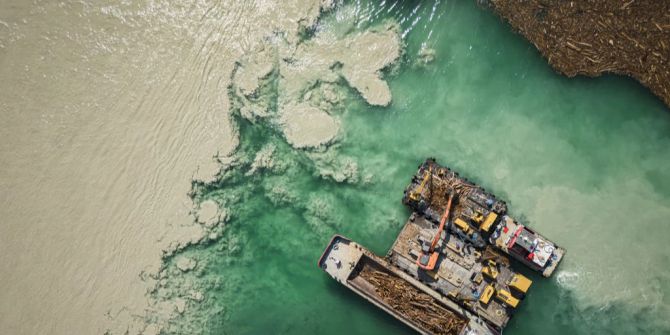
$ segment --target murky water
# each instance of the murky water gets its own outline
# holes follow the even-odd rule
[[[254,334],[271,333],[373,334],[408,333],[407,329],[328,278],[314,266],[331,233],[341,233],[384,255],[409,213],[399,204],[403,189],[420,160],[433,155],[509,200],[512,212],[567,248],[568,255],[555,277],[547,280],[534,277],[535,285],[505,333],[512,334],[554,334],[665,333],[670,331],[668,320],[670,292],[670,250],[666,246],[670,193],[670,152],[670,115],[658,100],[631,80],[616,77],[567,79],[554,74],[531,46],[513,33],[493,15],[468,2],[382,4],[356,3],[354,12],[362,27],[392,16],[400,21],[406,31],[407,55],[399,71],[390,76],[394,102],[390,108],[371,108],[352,95],[343,116],[344,135],[333,156],[313,162],[314,155],[293,151],[271,127],[241,122],[241,157],[250,157],[268,145],[274,146],[274,166],[247,176],[250,160],[233,167],[220,181],[199,187],[199,197],[218,201],[233,213],[222,241],[186,252],[204,264],[192,281],[209,293],[204,303],[186,314],[182,322],[208,333]],[[353,171],[344,182],[320,178],[324,170]],[[421,62],[422,47],[435,50],[435,61],[426,65]]]
[[[534,285],[505,334],[614,334],[670,333],[670,250],[666,242],[670,209],[670,113],[656,98],[631,80],[616,77],[567,79],[554,74],[535,49],[491,14],[469,1],[390,2],[354,1],[324,17],[319,29],[344,34],[353,32],[349,23],[355,21],[355,31],[396,19],[407,46],[402,62],[386,74],[394,98],[391,107],[371,107],[352,89],[339,110],[331,111],[342,121],[338,143],[323,153],[291,148],[278,126],[263,120],[251,123],[235,112],[233,124],[239,124],[240,142],[235,162],[215,181],[195,184],[194,201],[215,200],[230,215],[221,239],[191,247],[169,262],[162,285],[151,297],[156,300],[184,299],[186,306],[183,316],[169,322],[167,333],[284,334],[409,334],[409,329],[329,279],[315,264],[332,233],[343,234],[384,255],[409,213],[400,203],[402,191],[419,162],[431,155],[509,201],[510,210],[569,251],[558,272],[550,279],[534,278]],[[159,37],[137,36],[164,47],[149,43],[143,53],[160,56],[182,37],[177,31],[162,31]],[[108,111],[120,98],[147,104],[146,98],[134,97],[134,90],[120,90],[92,107]],[[206,108],[219,92],[217,84],[193,97],[194,105]],[[173,264],[183,255],[198,260],[195,269],[184,273]],[[207,133],[206,124],[195,122],[180,130],[189,134]],[[178,71],[195,82],[215,70]],[[67,95],[52,94],[39,102],[68,101]],[[154,104],[168,108],[173,104],[152,93]],[[112,152],[109,161],[128,160],[124,153]],[[187,87],[168,88],[169,93],[188,94]],[[205,32],[194,30],[192,38],[202,42]],[[185,69],[199,61],[184,57]],[[138,81],[151,73],[140,72],[131,76]],[[186,154],[173,158],[178,161],[192,159]],[[260,151],[272,159],[255,159]],[[120,59],[109,62],[111,68],[124,62]],[[235,25],[221,27],[222,36]],[[92,29],[91,36],[106,36]],[[91,122],[103,122],[94,114]],[[155,176],[150,183],[162,184]],[[13,105],[0,101],[0,107]],[[14,138],[9,132],[1,138]],[[7,147],[20,143],[4,142]]]
[[[207,238],[208,232],[192,220],[193,203],[188,196],[193,179],[210,179],[221,168],[214,156],[223,156],[237,146],[236,127],[230,122],[228,91],[236,62],[248,51],[275,33],[294,40],[300,25],[310,25],[319,15],[319,1],[202,1],[183,4],[165,0],[142,0],[134,1],[0,1],[0,175],[0,280],[5,288],[0,291],[0,326],[6,334],[77,334],[139,332],[147,310],[153,310],[144,297],[161,265],[161,253]]]

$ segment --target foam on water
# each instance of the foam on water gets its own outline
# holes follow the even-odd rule
[[[148,234],[147,225],[159,230],[177,216],[188,221],[191,204],[185,196],[190,186],[198,227],[207,226],[205,242],[188,248],[169,259],[157,278],[147,322],[164,323],[166,312],[183,315],[168,323],[165,333],[250,334],[403,334],[409,329],[328,278],[314,265],[332,233],[343,234],[384,255],[409,213],[399,202],[404,187],[420,162],[432,155],[507,200],[513,214],[569,250],[555,277],[545,280],[533,275],[534,285],[505,334],[670,333],[670,249],[665,241],[670,233],[670,113],[655,97],[631,80],[615,77],[566,79],[555,74],[530,44],[515,34],[495,16],[470,1],[430,1],[350,1],[323,17],[315,30],[260,39],[272,27],[311,25],[320,8],[304,8],[299,0],[282,15],[277,15],[269,1],[182,5],[166,1],[100,6],[85,4],[36,5],[38,35],[23,36],[31,22],[0,24],[0,56],[17,64],[32,56],[35,67],[10,66],[2,68],[20,83],[9,83],[0,110],[17,116],[4,130],[18,129],[20,116],[37,115],[37,120],[0,145],[9,154],[23,142],[36,144],[37,152],[57,152],[49,161],[22,154],[6,164],[15,175],[33,165],[34,171],[6,183],[14,193],[25,184],[38,184],[45,188],[21,188],[7,208],[14,226],[28,229],[29,242],[45,244],[35,270],[14,256],[9,260],[28,274],[82,254],[90,269],[69,261],[61,268],[70,272],[38,288],[52,299],[26,306],[50,306],[39,313],[21,313],[8,298],[2,305],[16,313],[12,326],[28,316],[42,322],[50,309],[63,311],[61,316],[39,326],[61,332],[102,327],[73,311],[89,311],[91,319],[107,311],[110,319],[129,310],[77,299],[67,311],[52,303],[64,292],[76,292],[87,282],[87,293],[96,298],[120,276],[134,280],[145,265],[108,255],[121,254],[132,260],[158,248],[145,241],[169,242],[170,236]],[[392,63],[364,56],[378,66],[346,73],[347,62],[320,64],[318,75],[283,56],[295,53],[301,61],[356,60],[347,48],[375,29],[384,36],[396,31],[403,37],[404,51],[400,65],[381,71],[393,97],[391,101],[377,69]],[[304,147],[333,142],[328,148],[297,149],[288,143],[286,131],[275,121],[278,107],[306,102],[313,103],[338,122]],[[240,142],[236,155],[226,158],[227,168],[208,182],[187,180],[200,158],[210,161],[226,137],[234,148],[239,130]],[[89,235],[53,224],[67,222],[66,227],[114,227],[115,222],[142,223]],[[366,97],[371,82],[377,85],[385,99],[379,101]],[[52,209],[71,196],[77,205],[61,212]],[[122,306],[116,291],[108,288],[103,298]],[[75,236],[96,235],[82,246],[69,242]],[[47,243],[64,243],[57,256],[48,254]],[[140,301],[145,288],[138,278],[132,296]],[[15,277],[17,297],[31,288]],[[234,120],[227,122],[228,97],[233,97]],[[268,51],[270,62],[257,61],[257,48]],[[42,113],[43,104],[72,113]],[[62,69],[45,60],[46,56],[64,60]],[[94,161],[72,170],[82,156]],[[247,22],[253,13],[262,13],[258,22]],[[53,236],[38,227],[58,227]],[[245,109],[243,99],[262,107]],[[91,244],[110,244],[109,249],[94,249]],[[88,257],[92,250],[105,253],[100,257]],[[253,75],[234,72],[241,66]],[[22,48],[6,49],[18,40]],[[24,95],[24,86],[38,93]],[[44,224],[23,226],[23,220]],[[137,240],[136,249],[126,247]]]
[[[206,291],[204,303],[192,305],[175,329],[199,329],[206,333],[228,332],[237,334],[278,333],[407,333],[406,328],[322,275],[314,264],[331,233],[343,233],[383,255],[408,214],[399,202],[404,187],[420,160],[432,155],[509,201],[512,213],[568,249],[567,256],[553,279],[534,278],[535,285],[505,333],[521,334],[606,333],[662,333],[670,331],[668,319],[670,251],[667,247],[670,188],[670,152],[670,115],[657,99],[632,81],[625,78],[567,79],[554,74],[534,49],[491,14],[470,3],[435,2],[415,4],[356,2],[325,18],[321,29],[337,29],[337,21],[354,21],[359,28],[392,17],[402,23],[407,48],[403,65],[390,81],[394,102],[389,108],[367,106],[354,92],[345,101],[341,141],[322,155],[291,149],[277,132],[262,124],[242,123],[240,163],[232,167],[219,182],[198,187],[196,200],[214,198],[233,213],[222,239],[218,243],[189,250],[185,253],[207,263],[192,283]],[[269,145],[275,147],[272,160],[282,165],[243,176],[256,152]],[[422,48],[434,49],[434,61],[414,67]],[[332,177],[354,166],[356,178]]]

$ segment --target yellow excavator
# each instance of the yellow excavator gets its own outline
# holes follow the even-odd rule
[[[440,221],[440,224],[438,230],[433,239],[432,242],[427,250],[423,250],[417,259],[416,264],[422,269],[427,271],[431,271],[435,268],[439,254],[439,252],[435,251],[435,247],[440,239],[446,223],[449,216],[453,198],[453,193],[449,193],[448,202],[444,213]]]
[[[429,166],[429,168],[417,190],[411,193],[410,195],[410,199],[414,201],[419,201],[420,199],[421,193],[422,193],[425,186],[428,181],[432,176],[432,166]]]

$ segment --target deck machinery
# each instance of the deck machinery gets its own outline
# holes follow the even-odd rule
[[[339,235],[333,238],[319,261],[319,266],[336,280],[422,334],[500,334],[532,284],[531,280],[512,269],[509,255],[545,277],[550,276],[564,255],[565,250],[507,215],[507,204],[446,167],[438,165],[434,159],[428,159],[421,165],[404,193],[403,203],[414,210],[384,259],[378,257],[357,244]],[[429,257],[429,262],[422,261],[423,257]]]
[[[335,235],[331,240],[318,262],[318,266],[343,285],[421,334],[476,335],[500,335],[499,331],[493,328],[475,314],[432,289],[420,281],[397,268],[386,260],[374,254],[368,250],[343,236]]]
[[[404,192],[403,203],[415,211],[423,215],[433,222],[439,222],[440,214],[446,206],[448,194],[453,192],[457,194],[458,202],[453,210],[451,231],[462,239],[479,248],[489,245],[509,255],[543,276],[548,277],[553,273],[564,254],[565,250],[543,236],[509,216],[506,203],[498,199],[492,194],[468,180],[459,176],[457,172],[436,163],[434,159],[428,159],[420,165],[418,171]]]
[[[504,328],[531,284],[530,280],[521,274],[515,272],[510,268],[509,259],[491,248],[476,249],[451,232],[444,233],[438,248],[440,254],[437,267],[432,271],[423,271],[416,264],[415,260],[420,252],[423,240],[427,238],[435,231],[434,224],[422,216],[413,213],[405,225],[387,254],[387,258],[390,263],[461,306],[478,315],[496,329]]]

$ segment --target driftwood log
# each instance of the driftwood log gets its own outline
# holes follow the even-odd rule
[[[361,271],[360,276],[374,285],[376,292],[382,300],[409,319],[419,324],[428,330],[435,334],[457,334],[462,330],[465,325],[466,321],[453,313],[440,304],[433,298],[427,294],[420,291],[407,282],[393,275],[366,267]]]

